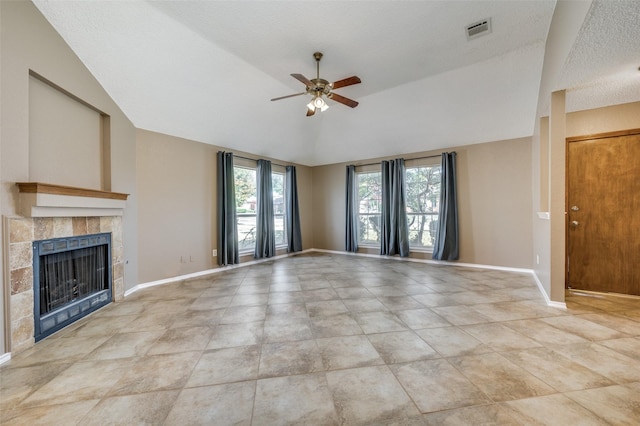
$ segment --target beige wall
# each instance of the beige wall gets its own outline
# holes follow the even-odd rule
[[[139,278],[141,283],[174,277],[217,267],[217,259],[212,257],[212,249],[217,249],[216,214],[216,152],[228,149],[144,130],[137,130],[136,146],[139,217]],[[311,168],[296,165],[303,244],[303,248],[311,248],[313,243],[311,235],[311,201],[313,197]],[[238,155],[257,159],[257,156],[241,152],[233,152]],[[253,259],[250,255],[241,257],[241,262]],[[274,163],[288,165],[275,159],[271,159]],[[278,254],[287,253],[282,249]]]
[[[458,147],[448,150],[457,152],[460,247],[460,262],[523,268],[532,268],[532,237],[530,212],[532,208],[531,155],[531,138],[512,140]],[[317,167],[313,168],[314,200],[313,204],[314,224],[314,240],[317,248],[344,251],[345,201],[345,163]],[[424,152],[403,156],[407,159],[436,154],[439,152]],[[363,159],[361,164],[380,161]],[[414,257],[426,257],[417,253]]]
[[[640,128],[640,102],[630,103],[582,111],[567,113],[566,132],[567,137],[587,135]]]
[[[343,251],[345,246],[345,194],[346,164],[334,164],[332,165],[320,166],[312,168],[313,180],[313,221],[314,225],[313,232],[313,240],[316,248]]]
[[[214,209],[216,148],[210,145],[192,142],[148,131],[137,130],[136,146],[139,225],[139,276],[142,283],[212,268],[212,244],[215,240],[212,217]]]
[[[311,167],[296,165],[299,204],[301,227],[302,241],[303,249],[316,248],[315,235],[314,231],[315,227],[314,220],[316,216],[313,202],[315,198],[315,187],[313,183],[313,172]]]
[[[29,89],[30,81],[29,70],[33,71],[109,115],[111,119],[111,148],[110,157],[111,187],[113,191],[131,194],[127,203],[123,220],[123,229],[125,270],[124,274],[125,288],[129,288],[138,283],[137,256],[137,229],[135,154],[135,128],[57,33],[42,16],[32,3],[25,1],[0,1],[0,26],[2,30],[1,45],[2,58],[0,74],[0,108],[2,112],[0,120],[0,206],[2,215],[9,216],[15,215],[17,210],[17,192],[15,183],[30,180],[30,106]],[[3,265],[3,290],[8,291],[7,268]],[[0,347],[0,353],[4,353],[7,347]],[[3,231],[2,240],[7,242]]]

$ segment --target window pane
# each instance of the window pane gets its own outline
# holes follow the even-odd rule
[[[256,214],[238,213],[237,217],[238,239],[240,251],[250,251],[254,250],[256,241]]]
[[[275,242],[276,246],[281,245],[285,245],[286,243],[285,223],[285,219],[284,215],[274,215],[275,229]]]
[[[245,252],[255,250],[257,219],[256,221],[257,198],[256,169],[235,166],[234,171],[239,250]],[[285,223],[285,200],[284,196],[285,190],[285,181],[283,173],[277,173],[273,172],[272,175],[275,240],[276,246],[286,244]]]
[[[282,245],[286,245],[285,216],[284,218],[286,208],[285,203],[285,181],[284,174],[273,172],[272,175],[274,219],[275,233],[275,242],[276,246]]]
[[[257,200],[256,193],[256,170],[237,166],[234,169],[236,207],[238,213],[251,213],[255,214],[256,210],[256,204]]]
[[[437,227],[437,217],[439,210],[440,193],[441,183],[441,171],[439,165],[408,168],[406,170],[406,190],[407,216],[409,231],[410,246],[415,247],[432,248],[434,243]]]
[[[357,173],[358,199],[359,212],[358,235],[358,242],[363,245],[370,244],[380,244],[381,196],[381,172]]]
[[[239,247],[239,251],[252,251],[255,247],[256,217],[256,205],[257,201],[256,190],[256,170],[237,166],[234,169],[235,190],[237,218],[237,227]]]

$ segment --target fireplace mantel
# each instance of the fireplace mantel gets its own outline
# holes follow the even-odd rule
[[[24,217],[79,217],[102,216],[122,216],[125,207],[128,194],[67,186],[35,182],[20,182],[16,184],[19,190],[18,212]]]

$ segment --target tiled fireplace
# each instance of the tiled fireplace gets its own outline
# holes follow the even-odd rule
[[[124,298],[124,274],[122,218],[122,210],[113,207],[118,205],[108,200],[103,208],[98,200],[102,195],[94,194],[81,196],[58,194],[54,196],[48,194],[44,201],[36,201],[34,206],[32,194],[29,194],[29,208],[20,208],[21,213],[28,217],[5,217],[10,279],[9,319],[10,323],[11,352],[18,353],[34,345],[35,322],[34,317],[34,272],[33,245],[37,241],[104,233],[111,234],[111,275],[112,279],[111,296],[115,302]],[[74,216],[63,216],[66,212],[72,212]],[[85,209],[82,205],[91,206]],[[123,207],[125,201],[120,200]],[[82,216],[76,214],[87,214]]]

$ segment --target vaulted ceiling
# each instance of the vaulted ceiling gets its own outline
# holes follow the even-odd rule
[[[179,1],[33,1],[136,127],[307,165],[318,165],[528,136],[533,133],[547,35],[556,1]],[[568,89],[567,109],[576,110],[640,100],[640,30],[638,1],[594,1],[566,62],[558,89]],[[332,82],[356,74],[363,83],[336,91],[361,103],[355,110],[329,100],[330,110],[306,118],[307,95],[273,102],[269,99],[304,91],[304,85],[290,76],[292,72],[315,78],[314,51],[324,52],[319,75]],[[493,31],[481,37],[467,41],[465,26],[490,17]]]

